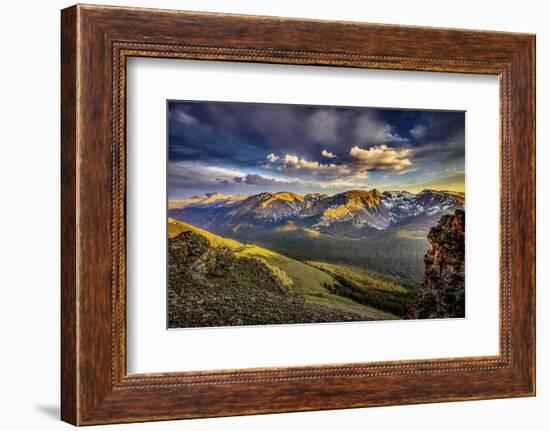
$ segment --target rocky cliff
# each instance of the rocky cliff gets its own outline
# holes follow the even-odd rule
[[[424,258],[425,266],[425,275],[416,300],[411,312],[411,318],[442,318],[465,317],[465,294],[464,281],[465,259],[465,214],[463,210],[457,210],[452,214],[444,215],[436,226],[431,229],[428,236],[430,247]]]
[[[192,231],[181,232],[176,238],[170,238],[169,271],[172,276],[185,275],[191,279],[202,281],[212,278],[229,279],[234,272],[238,270],[237,266],[244,266],[250,275],[254,276],[268,290],[277,291],[285,293],[289,290],[288,284],[268,265],[258,259],[235,256],[227,247],[212,247],[207,239]]]

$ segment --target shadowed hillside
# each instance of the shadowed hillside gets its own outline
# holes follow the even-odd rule
[[[357,321],[391,319],[395,316],[332,293],[327,288],[337,283],[335,279],[321,270],[250,244],[244,244],[212,234],[188,224],[169,220],[169,266],[168,270],[169,324],[170,328],[301,323]]]

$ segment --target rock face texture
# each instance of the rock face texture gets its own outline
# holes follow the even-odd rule
[[[237,265],[242,266],[248,274],[261,282],[265,289],[285,293],[289,292],[289,287],[275,271],[265,263],[255,258],[237,257],[226,247],[212,247],[207,239],[191,231],[181,232],[176,238],[170,239],[169,270],[171,274],[178,275],[182,272],[192,280],[202,281],[219,279],[220,281],[230,279],[232,274],[238,269]]]
[[[425,266],[425,275],[416,300],[411,312],[411,317],[420,319],[431,318],[465,317],[465,290],[464,286],[465,256],[465,214],[463,210],[456,210],[453,214],[445,215],[440,219],[439,224],[431,229],[428,236],[430,247],[424,258]]]

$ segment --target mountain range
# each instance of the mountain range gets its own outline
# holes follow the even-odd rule
[[[433,226],[441,215],[464,206],[464,193],[424,190],[417,194],[401,191],[381,192],[375,189],[369,191],[365,190],[352,190],[330,196],[318,193],[302,195],[286,191],[274,193],[266,192],[247,197],[241,196],[230,196],[217,193],[211,193],[182,200],[170,202],[169,216],[175,219],[186,221],[207,229],[215,229],[224,233],[243,231],[255,231],[279,225],[292,223],[295,227],[311,229],[319,232],[348,234],[355,236],[374,230],[378,231],[415,222],[428,226]]]

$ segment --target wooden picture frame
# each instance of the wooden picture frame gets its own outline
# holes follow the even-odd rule
[[[62,54],[62,152],[62,234],[61,419],[75,425],[82,425],[406,404],[526,396],[535,395],[535,35],[523,34],[232,15],[79,5],[62,10],[61,44]],[[471,73],[499,75],[500,83],[501,195],[500,354],[493,357],[469,357],[322,366],[128,375],[126,371],[125,328],[125,123],[126,59],[132,56],[336,66],[360,68]]]

